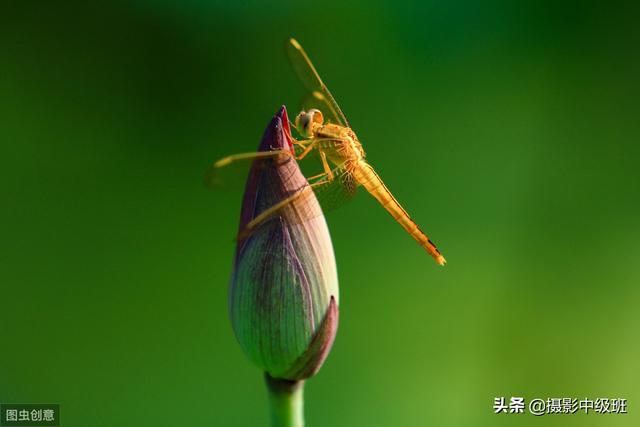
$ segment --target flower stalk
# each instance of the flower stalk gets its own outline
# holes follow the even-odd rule
[[[304,380],[316,374],[324,362],[332,346],[338,327],[338,281],[333,248],[327,225],[317,200],[311,192],[310,197],[296,198],[262,223],[246,237],[238,241],[229,296],[230,316],[235,335],[244,352],[265,374],[271,409],[272,427],[300,427],[304,426],[303,405]],[[266,210],[309,185],[293,157],[283,159],[256,160],[247,179],[240,221],[240,233],[249,222]],[[286,110],[283,106],[267,127],[258,151],[294,151]]]
[[[267,386],[269,397],[272,427],[304,427],[304,401],[303,397],[304,385],[304,381],[300,380],[293,380],[276,379],[265,373],[265,379]]]

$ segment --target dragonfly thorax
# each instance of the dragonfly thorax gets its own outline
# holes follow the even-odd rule
[[[326,154],[327,158],[333,163],[338,166],[346,162],[357,162],[364,158],[365,154],[361,144],[351,128],[331,123],[328,123],[317,129],[313,137],[320,141],[318,144],[318,149]]]

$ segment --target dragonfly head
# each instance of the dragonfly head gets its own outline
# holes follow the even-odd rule
[[[318,127],[322,125],[324,120],[323,115],[321,111],[316,109],[311,109],[307,111],[303,111],[299,113],[295,120],[295,126],[298,132],[305,138],[312,137]]]

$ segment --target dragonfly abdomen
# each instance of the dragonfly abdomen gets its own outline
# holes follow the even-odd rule
[[[359,162],[352,172],[355,178],[391,215],[440,265],[444,265],[446,261],[436,246],[421,230],[387,188],[372,167],[363,160]]]

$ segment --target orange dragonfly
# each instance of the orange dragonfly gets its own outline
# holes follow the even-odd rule
[[[210,173],[214,175],[227,166],[247,160],[258,162],[268,158],[293,157],[297,160],[302,160],[313,152],[319,154],[323,172],[307,178],[309,184],[261,213],[246,225],[245,230],[240,232],[240,239],[250,233],[289,204],[312,192],[325,210],[354,195],[357,187],[362,186],[379,202],[404,229],[413,238],[442,266],[447,262],[436,246],[420,229],[388,189],[381,179],[365,159],[365,153],[360,142],[337,103],[320,77],[301,45],[292,37],[286,44],[287,55],[295,72],[309,93],[303,103],[304,110],[298,114],[293,127],[302,138],[298,140],[292,138],[295,148],[295,152],[280,150],[232,155],[219,160],[212,165]]]

